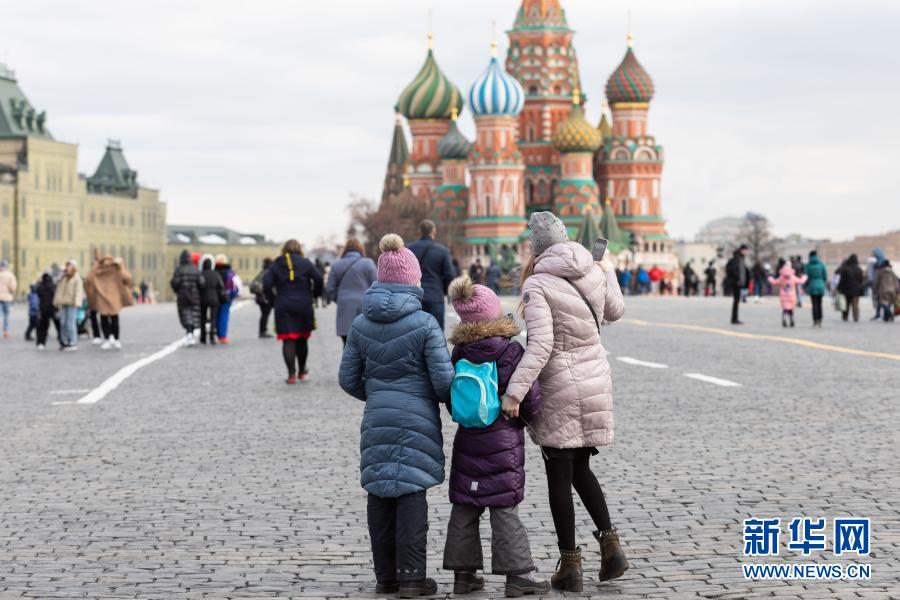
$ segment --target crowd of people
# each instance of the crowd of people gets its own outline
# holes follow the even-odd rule
[[[122,258],[95,254],[91,268],[84,277],[79,271],[77,261],[71,259],[60,269],[54,265],[29,286],[27,300],[29,321],[24,340],[35,342],[38,350],[46,350],[50,324],[54,325],[60,350],[69,352],[77,351],[81,332],[91,336],[93,344],[99,345],[102,350],[122,350],[119,313],[125,308],[134,304],[148,291],[145,283],[136,289]],[[3,260],[0,264],[0,304],[2,308],[4,337],[9,337],[9,313],[18,288],[18,283],[7,262]]]
[[[794,310],[802,306],[803,293],[808,294],[812,309],[812,322],[814,327],[822,327],[824,317],[823,298],[830,293],[835,309],[841,313],[841,320],[858,322],[860,298],[869,293],[876,313],[871,319],[893,322],[896,314],[900,314],[900,280],[880,249],[874,249],[865,272],[856,254],[852,254],[842,262],[829,279],[827,268],[815,250],[809,251],[808,260],[805,264],[800,256],[779,259],[773,273],[768,266],[757,260],[752,267],[748,267],[746,259],[749,250],[746,245],[740,245],[726,265],[723,286],[725,293],[732,296],[731,324],[743,325],[739,318],[739,306],[750,295],[755,294],[758,302],[765,295],[777,289],[780,301],[782,327],[795,327]],[[715,281],[712,286],[715,295]]]

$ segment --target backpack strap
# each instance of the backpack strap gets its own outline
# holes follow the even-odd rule
[[[588,299],[582,291],[569,279],[565,279],[576,291],[582,299],[587,306],[594,319],[596,327],[597,327],[598,335],[600,335],[600,322],[596,313],[593,307]]]

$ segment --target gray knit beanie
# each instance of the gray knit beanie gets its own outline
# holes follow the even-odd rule
[[[532,256],[536,257],[543,253],[546,249],[553,245],[569,241],[567,230],[565,226],[560,219],[550,212],[544,211],[532,213],[529,222],[529,227],[531,231],[531,242]]]

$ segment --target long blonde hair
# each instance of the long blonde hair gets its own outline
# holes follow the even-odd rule
[[[524,317],[524,303],[522,297],[523,290],[527,279],[534,274],[535,257],[531,256],[523,266],[520,275],[520,281],[519,285],[520,291],[520,300],[518,310],[520,316]]]

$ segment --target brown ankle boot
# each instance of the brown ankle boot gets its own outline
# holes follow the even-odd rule
[[[583,588],[582,563],[582,557],[580,547],[570,551],[561,551],[557,571],[551,578],[551,584],[554,589],[564,591],[581,592]]]
[[[599,577],[599,581],[606,581],[617,578],[622,576],[629,567],[627,559],[620,545],[617,530],[613,529],[609,529],[602,532],[598,531],[592,533],[601,545],[601,567]]]

